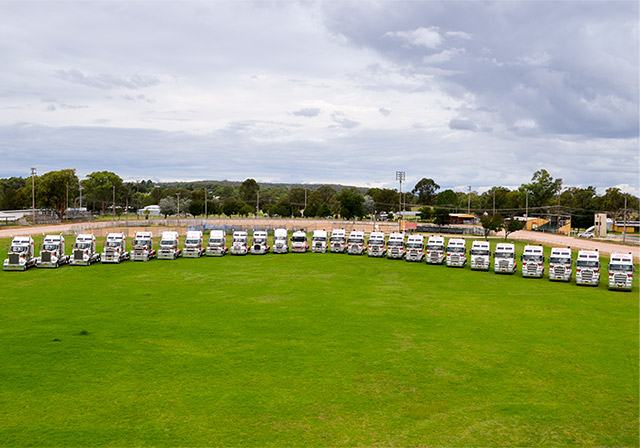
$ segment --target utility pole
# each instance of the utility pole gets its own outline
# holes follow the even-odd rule
[[[494,216],[496,212],[495,199],[495,188],[494,186],[493,195],[493,214]]]
[[[115,222],[115,185],[113,185],[113,204],[112,208],[113,214],[113,222]]]
[[[256,219],[258,216],[259,212],[260,194],[260,190],[258,190],[257,193],[256,210]],[[305,191],[305,209],[306,207],[306,189]]]
[[[626,242],[626,236],[627,216],[627,199],[628,195],[629,194],[625,193],[625,201],[623,217],[623,237],[622,241],[624,245]],[[615,226],[615,221],[614,224]]]
[[[559,219],[560,205],[560,197],[561,187],[559,187],[558,190],[558,195],[557,214],[557,227],[556,234],[559,234],[560,223]]]
[[[470,200],[471,186],[468,186],[468,207],[467,214],[470,214]]]
[[[401,212],[403,211],[402,196],[402,182],[406,179],[406,175],[405,171],[396,171],[396,178],[399,182],[399,211]]]
[[[36,221],[35,214],[35,182],[36,168],[32,166],[31,170],[32,180],[32,225],[34,225]]]
[[[177,210],[178,222],[179,224],[180,214],[180,192],[176,193],[177,197]]]
[[[205,219],[208,219],[207,199],[207,189],[205,185],[204,190],[204,201],[205,215]]]
[[[66,213],[67,209],[68,211],[69,205],[68,207],[69,201],[69,186],[67,182],[66,187],[66,199],[64,215],[65,219],[67,218]]]

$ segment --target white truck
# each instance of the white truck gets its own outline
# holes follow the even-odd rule
[[[473,241],[470,252],[470,268],[473,270],[489,270],[491,262],[491,254],[490,243],[487,241]]]
[[[295,231],[292,236],[292,246],[291,248],[292,252],[304,253],[308,251],[309,247],[307,243],[307,234],[303,231]]]
[[[130,253],[130,257],[132,261],[141,261],[145,262],[156,257],[157,253],[153,246],[153,233],[146,231],[137,231],[133,241],[133,248]]]
[[[317,253],[326,253],[327,249],[327,230],[314,230],[312,237],[312,242],[311,249],[312,247],[312,252]]]
[[[600,277],[600,267],[599,252],[596,250],[579,250],[576,262],[576,284],[581,285],[598,286]]]
[[[466,253],[466,240],[459,238],[450,238],[447,243],[446,256],[446,267],[459,267],[464,268],[467,262]]]
[[[544,274],[544,261],[545,259],[542,246],[530,245],[526,245],[521,256],[521,269],[522,277],[535,278],[542,278]]]
[[[549,259],[549,281],[563,281],[570,282],[572,277],[572,268],[573,264],[572,257],[572,253],[570,248],[563,248],[553,247],[551,251]]]
[[[169,259],[174,260],[181,256],[182,256],[182,249],[179,248],[179,236],[178,232],[174,231],[163,231],[161,237],[158,253],[158,259]]]
[[[498,243],[494,252],[494,272],[497,273],[514,274],[517,270],[517,263],[515,257],[515,245],[512,243]]]
[[[186,258],[199,258],[205,254],[203,235],[202,231],[187,231],[184,244],[183,255]]]
[[[421,262],[425,259],[424,246],[424,235],[409,235],[406,246],[405,260],[408,262]]]
[[[273,253],[277,254],[289,253],[289,246],[288,233],[287,229],[283,228],[279,228],[274,230],[274,234]]]
[[[40,268],[57,268],[63,264],[68,264],[70,256],[65,255],[65,240],[62,234],[58,235],[46,235],[44,238],[42,247],[40,251],[40,257],[38,258],[37,265]]]
[[[96,237],[92,234],[78,234],[76,238],[71,258],[69,262],[70,265],[82,265],[86,266],[90,265],[94,262],[100,261],[100,255],[96,249]]]
[[[251,247],[250,252],[255,255],[260,255],[267,254],[270,250],[268,243],[268,235],[266,231],[255,230],[253,233],[253,239]]]
[[[368,247],[368,257],[386,257],[385,240],[385,236],[384,232],[379,232],[373,231],[369,236],[367,247]]]
[[[387,242],[387,258],[392,259],[402,259],[405,255],[405,249],[404,234],[400,233],[391,233]]]
[[[350,255],[361,255],[365,253],[365,233],[362,231],[358,231],[354,230],[350,232],[349,237],[347,241],[347,253]]]
[[[443,264],[445,261],[445,240],[443,236],[432,235],[428,239],[426,249],[426,260],[427,264]]]
[[[119,263],[122,261],[129,259],[130,255],[126,248],[126,236],[122,233],[109,233],[107,237],[100,259],[102,263]]]
[[[234,231],[232,245],[230,251],[230,255],[245,255],[249,252],[248,243],[248,233],[245,231]]]
[[[228,251],[226,244],[226,234],[224,230],[211,230],[206,251],[206,256],[224,256]]]
[[[608,266],[609,281],[608,286],[609,289],[632,291],[633,275],[635,268],[633,261],[633,257],[631,253],[626,254],[620,253],[613,253],[610,258],[610,262]]]
[[[34,240],[29,236],[17,236],[12,239],[7,255],[9,256],[3,261],[3,270],[8,271],[20,270],[23,271],[33,266],[36,266],[37,259],[35,257],[35,253]]]
[[[344,253],[346,249],[346,233],[345,229],[333,229],[331,233],[330,242],[330,251],[333,253]]]

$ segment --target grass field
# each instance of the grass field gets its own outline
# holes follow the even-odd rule
[[[638,446],[638,286],[630,293],[540,280],[399,261],[342,255],[310,253],[159,261],[0,273],[0,379],[0,446],[22,446],[470,446]]]

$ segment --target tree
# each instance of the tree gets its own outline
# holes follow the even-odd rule
[[[258,198],[258,192],[260,191],[260,187],[254,179],[249,178],[242,182],[239,188],[239,193],[240,197],[245,203],[252,204],[257,204]]]
[[[10,177],[12,178],[0,179],[0,209],[4,210],[25,208],[30,206],[31,195],[30,194],[31,183],[26,180],[28,179],[17,177]],[[29,194],[26,193],[28,183]]]
[[[121,178],[114,173],[107,171],[102,171],[89,174],[86,179],[82,181],[85,194],[88,200],[92,200],[100,203],[102,213],[104,214],[106,205],[113,202],[113,192],[115,186],[116,200],[117,202],[119,200],[123,192],[123,182]]]
[[[364,214],[364,199],[354,187],[350,189],[345,189],[336,197],[340,204],[340,215],[346,219],[351,219],[355,217],[362,217]]]
[[[415,185],[412,191],[413,194],[418,196],[418,203],[425,205],[433,205],[434,199],[435,199],[436,191],[440,189],[440,185],[436,184],[434,180],[430,178],[423,178]]]
[[[363,210],[365,215],[372,215],[374,214],[376,210],[375,203],[372,197],[368,195],[364,196]]]
[[[457,196],[455,192],[451,189],[447,189],[437,194],[435,200],[435,204],[441,206],[445,206],[453,208],[458,206]]]
[[[36,190],[36,195],[40,198],[39,202],[45,206],[56,210],[58,216],[62,219],[68,206],[67,201],[67,192],[70,198],[73,198],[78,190],[78,179],[75,173],[75,169],[64,169],[57,171],[51,171],[46,173],[40,177]]]
[[[425,221],[430,219],[433,215],[434,211],[433,210],[430,206],[425,206],[421,208],[418,211],[420,215],[420,219],[425,220]]]
[[[443,225],[446,225],[450,223],[450,221],[449,210],[442,208],[436,208],[434,214],[434,223],[438,225],[440,228],[440,230]]]
[[[172,197],[167,197],[160,199],[159,204],[160,209],[160,213],[162,213],[166,219],[168,215],[173,215],[177,213],[177,200]]]
[[[509,234],[522,229],[524,228],[524,222],[522,221],[517,220],[512,217],[504,222],[502,226],[505,232],[505,241],[506,239]]]
[[[480,219],[483,229],[484,233],[484,237],[487,238],[491,231],[497,232],[503,227],[504,221],[500,213],[497,213],[491,216],[481,216]]]
[[[532,178],[532,182],[528,184],[522,184],[519,190],[524,193],[529,192],[529,206],[532,207],[551,205],[552,201],[558,194],[562,186],[562,178],[554,179],[544,168],[535,172]]]
[[[332,216],[333,214],[331,210],[327,204],[323,203],[319,208],[316,214],[316,216],[321,217],[325,217]]]
[[[375,209],[378,211],[395,211],[399,210],[399,195],[397,190],[393,189],[370,188],[366,193],[366,195],[372,197],[375,203]]]
[[[315,207],[315,216],[328,216],[319,212],[323,209],[322,204],[327,206],[323,208],[331,210],[338,207],[338,201],[336,200],[337,192],[331,187],[325,185],[310,193],[308,200],[308,207]],[[305,212],[305,216],[312,216],[306,212]]]
[[[305,208],[305,195],[306,197],[305,189],[297,187],[291,189],[289,193],[289,202],[293,208],[299,211]]]

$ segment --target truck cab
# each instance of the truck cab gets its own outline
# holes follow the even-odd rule
[[[156,251],[153,247],[153,233],[151,232],[141,231],[136,233],[133,242],[133,248],[130,253],[130,257],[132,261],[148,261],[157,256]]]
[[[632,291],[633,275],[635,268],[633,261],[633,257],[631,253],[627,254],[619,253],[613,253],[610,258],[610,262],[608,266],[608,272],[609,276],[608,289],[617,290]]]
[[[409,235],[406,246],[405,260],[408,262],[421,262],[425,259],[424,242],[424,235]]]
[[[572,277],[572,268],[573,264],[572,257],[572,253],[570,248],[561,248],[553,247],[551,251],[549,259],[549,281],[563,281],[570,282]]]
[[[459,238],[450,238],[447,245],[446,254],[446,267],[459,267],[464,268],[467,262],[466,253],[466,240]]]
[[[350,234],[347,243],[347,253],[350,255],[361,255],[365,253],[365,245],[364,243],[365,235],[363,231],[359,231],[353,230]]]
[[[344,253],[346,250],[346,231],[343,229],[333,229],[331,233],[330,244],[330,249],[332,253]]]
[[[307,234],[303,231],[295,231],[292,236],[292,252],[304,253],[308,251],[309,247],[307,243]]]
[[[226,246],[226,235],[224,230],[211,230],[206,251],[206,256],[223,256],[228,253],[228,249]]]
[[[174,260],[181,256],[182,256],[182,249],[179,248],[179,236],[178,232],[174,231],[164,231],[161,236],[160,245],[159,243],[158,259],[169,259]]]
[[[391,233],[387,242],[387,258],[392,259],[400,259],[404,258],[405,254],[405,250],[404,235],[401,233]]]
[[[72,256],[69,262],[70,265],[83,265],[87,266],[92,264],[94,262],[100,261],[100,255],[96,250],[96,237],[92,234],[80,234],[76,237],[73,250],[72,251]]]
[[[248,233],[245,231],[235,231],[233,234],[233,238],[232,245],[230,251],[230,255],[245,255],[249,252],[248,245]]]
[[[130,254],[126,249],[126,236],[122,233],[109,233],[107,237],[100,259],[102,263],[118,263],[129,258]]]
[[[314,230],[312,237],[312,252],[317,253],[326,253],[327,249],[327,230]]]
[[[576,284],[579,285],[598,286],[600,277],[600,267],[599,252],[596,250],[579,250],[576,262]]]
[[[491,262],[491,254],[490,243],[487,241],[474,241],[471,248],[470,253],[470,268],[473,270],[489,270]]]
[[[12,239],[7,255],[9,256],[3,261],[3,270],[8,271],[18,270],[23,271],[31,267],[36,265],[34,241],[31,236],[17,236]]]
[[[385,240],[385,236],[384,232],[373,232],[369,235],[368,244],[368,257],[386,257]]]
[[[44,238],[42,248],[40,252],[40,256],[38,259],[37,266],[43,268],[57,268],[63,264],[68,264],[70,256],[65,255],[65,240],[62,234],[58,235],[46,235]]]
[[[274,230],[274,240],[273,253],[281,254],[289,252],[289,246],[288,233],[287,229],[283,228],[279,228]]]
[[[522,277],[537,278],[542,278],[544,274],[544,261],[545,259],[542,246],[530,245],[526,245],[521,256],[521,269]]]
[[[514,274],[517,269],[517,264],[515,258],[515,245],[512,243],[498,243],[494,252],[494,273]]]
[[[260,255],[268,253],[270,251],[270,247],[268,245],[268,235],[266,231],[257,230],[253,232],[253,241],[251,247],[251,254]]]
[[[445,240],[443,236],[437,236],[433,235],[428,238],[426,249],[426,260],[427,264],[443,264],[445,261]]]
[[[205,251],[202,231],[187,231],[184,244],[183,256],[189,258],[199,258],[205,254]]]

